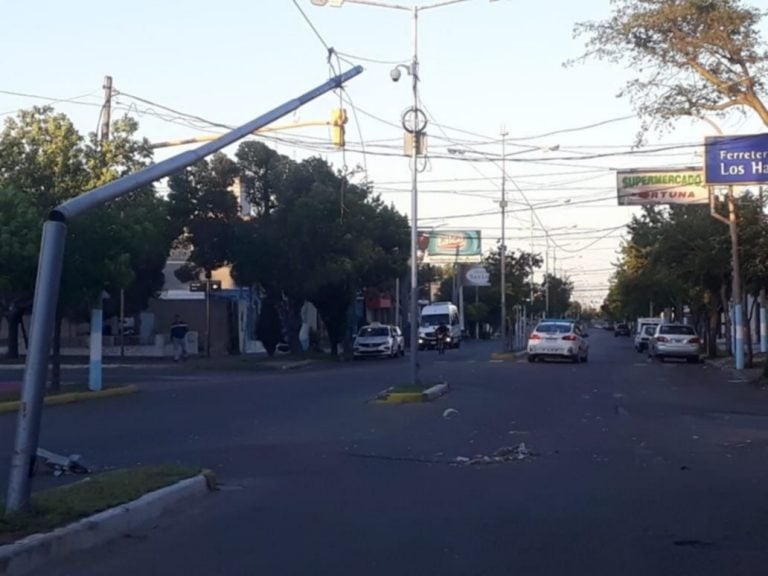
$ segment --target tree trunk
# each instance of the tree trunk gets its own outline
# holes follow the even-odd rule
[[[288,344],[292,354],[301,354],[303,350],[300,342],[299,333],[302,325],[301,318],[301,310],[304,303],[303,301],[299,301],[289,298],[288,305]]]
[[[720,314],[718,306],[710,306],[708,313],[708,321],[707,340],[706,344],[707,350],[707,355],[712,358],[717,357],[718,353],[717,342],[717,338],[720,321]]]
[[[20,315],[16,309],[15,309],[6,316],[8,327],[8,343],[6,356],[11,359],[19,358],[18,335],[18,330],[20,322]]]
[[[357,332],[358,327],[356,322],[355,299],[353,296],[350,300],[347,310],[347,323],[344,331],[343,344],[345,359],[350,360],[354,358],[353,345],[353,337]]]
[[[23,313],[22,315],[19,322],[19,326],[21,330],[23,342],[24,340],[25,350],[29,350],[29,341],[27,331],[24,322]]]
[[[50,390],[53,392],[59,392],[61,389],[61,341],[62,317],[57,313],[55,320],[55,324],[53,338],[53,345],[51,361],[51,371]]]
[[[752,322],[758,301],[757,298],[754,298],[751,306],[745,306],[745,310],[747,311],[745,326],[745,340],[746,352],[745,367],[749,369],[754,367],[753,339],[752,338]]]

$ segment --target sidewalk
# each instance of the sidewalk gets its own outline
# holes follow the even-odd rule
[[[712,358],[707,358],[706,363],[710,366],[728,373],[735,381],[736,379],[751,383],[755,383],[760,380],[763,374],[764,364],[768,359],[765,354],[756,352],[754,355],[754,367],[741,370],[737,370],[735,366],[735,359],[731,356]]]

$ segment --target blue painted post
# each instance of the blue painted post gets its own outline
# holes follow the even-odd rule
[[[100,304],[99,307],[92,309],[91,314],[90,349],[89,376],[89,382],[88,386],[90,391],[98,391],[102,389],[102,345],[103,323],[103,310]]]
[[[744,327],[743,308],[741,303],[737,302],[734,307],[735,331],[735,362],[737,370],[743,370],[745,361],[744,338]]]

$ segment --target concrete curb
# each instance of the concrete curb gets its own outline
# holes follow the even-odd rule
[[[424,397],[424,401],[431,401],[449,392],[449,386],[447,382],[445,382],[433,386],[424,391],[422,395]]]
[[[4,576],[21,576],[29,574],[51,561],[69,554],[99,545],[122,536],[146,522],[159,516],[166,510],[184,500],[205,495],[215,487],[215,480],[211,473],[205,472],[149,493],[131,502],[104,511],[50,532],[32,535],[12,544],[0,546],[0,574]]]
[[[87,400],[112,397],[133,394],[139,391],[138,385],[127,385],[99,391],[88,391],[64,393],[44,397],[44,405],[49,406],[68,404]],[[0,413],[14,412],[19,409],[21,401],[10,401],[8,402],[0,402]]]

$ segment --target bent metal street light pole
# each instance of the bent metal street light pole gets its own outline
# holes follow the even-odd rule
[[[312,100],[339,87],[362,72],[362,67],[356,66],[249,122],[194,150],[189,150],[71,199],[53,209],[43,228],[30,331],[30,342],[25,366],[14,448],[11,462],[5,512],[10,513],[27,508],[29,501],[31,471],[38,445],[43,395],[58,296],[68,221],[157,180],[177,172],[286,115]]]
[[[405,126],[407,131],[412,131],[413,143],[410,157],[412,184],[411,207],[411,234],[410,273],[411,285],[410,328],[411,352],[410,356],[411,382],[414,386],[419,383],[418,342],[419,311],[418,304],[418,200],[417,196],[418,178],[418,156],[423,131],[426,125],[426,118],[418,107],[418,84],[419,80],[418,59],[418,18],[421,11],[465,2],[470,0],[446,0],[430,4],[409,6],[400,4],[388,3],[371,0],[311,0],[312,5],[323,6],[341,7],[345,2],[362,5],[406,11],[412,13],[412,34],[413,54],[411,64],[407,66],[401,65],[392,70],[391,77],[393,81],[398,81],[400,76],[399,68],[405,69],[412,77],[412,107],[403,118],[404,126],[409,113],[411,120],[410,130]],[[419,125],[421,115],[422,124]]]

